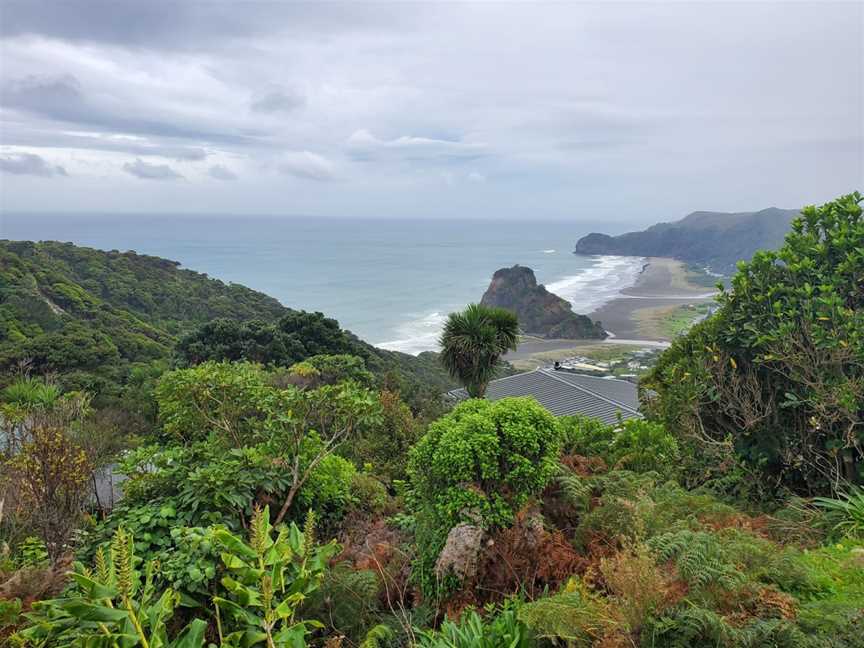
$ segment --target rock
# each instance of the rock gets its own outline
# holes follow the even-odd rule
[[[476,574],[481,550],[484,538],[484,530],[480,527],[472,524],[462,523],[452,528],[449,533],[444,547],[438,557],[435,567],[435,573],[438,578],[442,579],[449,574],[453,574],[463,582],[467,579],[473,578]]]
[[[542,285],[538,285],[533,269],[517,265],[510,268],[503,268],[496,271],[488,288],[481,300],[482,304],[506,309],[516,314],[523,332],[547,338],[574,339],[602,339],[608,336],[598,321],[594,322],[586,316],[574,313],[569,302],[550,292]]]

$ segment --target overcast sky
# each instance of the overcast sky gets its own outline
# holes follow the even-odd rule
[[[745,210],[819,202],[864,186],[864,3],[474,3],[304,4],[174,0],[2,0],[0,7],[0,208],[9,211],[181,212],[341,216],[602,219],[640,223],[676,219],[693,210]]]

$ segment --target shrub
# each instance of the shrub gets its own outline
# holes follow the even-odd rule
[[[477,521],[464,515],[469,511],[478,516],[486,527],[504,526],[513,520],[514,511],[522,506],[529,497],[540,493],[556,472],[558,447],[557,428],[555,418],[532,398],[507,398],[494,403],[473,399],[459,405],[449,414],[430,425],[426,434],[411,451],[409,470],[417,502],[435,515],[443,528],[448,529],[461,520]]]
[[[605,637],[617,631],[617,623],[612,616],[606,601],[591,592],[581,581],[571,580],[560,593],[525,604],[520,607],[517,614],[518,620],[535,632],[538,637],[564,642],[568,646],[575,648],[589,648]]]
[[[778,252],[757,252],[750,262],[741,262],[728,290],[721,293],[719,311],[673,343],[642,383],[655,395],[647,400],[647,411],[680,437],[692,439],[709,449],[730,441],[741,461],[757,474],[769,493],[781,485],[801,494],[830,494],[841,482],[859,482],[862,475],[862,435],[860,422],[864,416],[864,292],[860,283],[864,265],[862,195],[856,192],[819,207],[804,207]]]
[[[75,585],[65,598],[40,602],[34,606],[34,611],[25,616],[31,625],[18,633],[21,640],[38,645],[105,645],[144,646],[159,645],[176,648],[197,648],[203,645],[206,622],[196,618],[169,643],[168,631],[180,596],[168,588],[158,595],[153,586],[154,563],[147,563],[142,573],[137,570],[133,538],[119,529],[112,542],[110,552],[98,551],[93,570],[86,570],[79,564],[72,576]]]
[[[675,472],[679,458],[678,444],[674,437],[666,431],[662,425],[641,419],[629,419],[614,425],[608,425],[599,420],[581,416],[562,417],[558,422],[562,444],[562,450],[565,454],[602,458],[610,467],[638,472],[654,471],[671,476]]]

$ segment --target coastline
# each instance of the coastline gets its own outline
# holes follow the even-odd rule
[[[694,310],[692,319],[698,319],[698,310],[711,303],[716,292],[690,281],[686,264],[675,259],[660,257],[648,257],[633,285],[621,290],[618,296],[587,314],[592,320],[599,321],[611,336],[605,340],[572,340],[529,338],[523,340],[516,351],[507,354],[504,360],[523,366],[541,362],[547,363],[599,349],[604,345],[619,345],[634,348],[665,348],[674,336],[668,329],[668,320],[684,307],[692,306]]]
[[[688,277],[688,270],[683,262],[673,259],[661,257],[651,257],[646,260],[646,264],[634,285],[621,291],[621,295],[588,314],[594,320],[599,320],[605,329],[616,338],[662,342],[669,342],[672,336],[662,330],[659,323],[682,306],[706,304],[711,303],[716,292],[691,282]]]

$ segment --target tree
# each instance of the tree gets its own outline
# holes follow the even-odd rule
[[[665,421],[669,429],[706,447],[730,447],[771,492],[779,485],[806,494],[842,491],[843,482],[862,481],[864,461],[864,220],[861,206],[862,196],[857,192],[821,206],[804,208],[778,252],[758,252],[750,262],[741,262],[728,290],[720,293],[718,313],[672,345],[642,384],[656,394],[647,404],[652,414]]]
[[[514,314],[504,309],[489,307],[477,304],[470,304],[464,311],[450,314],[440,339],[441,351],[441,361],[452,377],[460,381],[465,387],[472,398],[482,398],[490,381],[494,378],[499,366],[501,356],[509,350],[516,350],[519,330],[517,318]]]
[[[157,401],[166,433],[187,445],[206,440],[228,449],[240,449],[255,446],[263,447],[274,457],[278,457],[285,469],[287,487],[279,496],[283,502],[274,520],[277,524],[283,520],[299,492],[319,465],[358,430],[378,423],[381,406],[374,393],[350,380],[306,390],[292,385],[282,387],[273,385],[269,374],[256,365],[246,363],[208,362],[195,367],[173,371],[163,376],[157,388]]]
[[[15,441],[2,464],[3,493],[0,503],[16,521],[33,527],[44,542],[50,558],[54,564],[65,553],[88,497],[92,466],[87,453],[73,441],[73,436],[89,412],[89,396],[80,393],[60,394],[50,386],[33,379],[24,379],[4,390],[4,397],[9,399],[3,408],[4,412],[16,411],[18,418]]]

